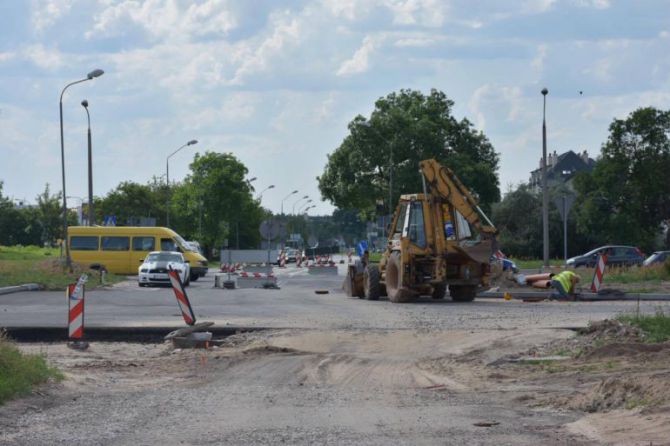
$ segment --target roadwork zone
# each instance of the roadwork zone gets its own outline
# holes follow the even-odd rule
[[[338,269],[337,265],[318,264],[316,265],[311,265],[307,266],[309,274],[320,275],[338,275]]]

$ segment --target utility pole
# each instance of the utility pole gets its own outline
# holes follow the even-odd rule
[[[543,265],[545,270],[549,270],[549,241],[548,218],[548,201],[547,178],[547,147],[546,124],[546,96],[548,93],[548,88],[544,88],[540,91],[543,96],[543,113],[542,136],[542,207],[543,229]]]

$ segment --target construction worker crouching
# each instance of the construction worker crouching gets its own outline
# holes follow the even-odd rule
[[[552,277],[551,284],[554,289],[558,292],[558,296],[556,293],[552,294],[552,298],[571,300],[575,300],[575,290],[576,284],[580,282],[580,276],[571,271],[566,270]]]

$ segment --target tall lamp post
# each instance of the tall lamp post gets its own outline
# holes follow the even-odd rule
[[[261,191],[257,197],[257,199],[259,202],[260,203],[262,201],[262,197],[264,192],[275,187],[275,185],[270,185]]]
[[[284,215],[283,210],[283,204],[286,199],[295,194],[298,193],[298,190],[293,190],[292,192],[287,195],[287,196],[282,199],[281,204],[281,213],[282,217]]]
[[[548,93],[548,88],[544,88],[540,91],[543,96],[543,112],[542,135],[542,207],[543,229],[543,261],[544,269],[549,269],[549,241],[548,218],[548,201],[547,178],[547,149],[546,126],[546,97]]]
[[[298,210],[298,214],[300,214],[301,213],[303,209],[308,209],[313,206],[310,206],[306,208],[304,207],[306,206],[314,200],[310,199],[308,200],[300,206]]]
[[[295,208],[296,204],[302,201],[302,200],[309,199],[309,197],[310,196],[306,195],[301,198],[295,201],[292,207],[292,215],[295,215]]]
[[[65,246],[66,258],[66,265],[71,271],[72,267],[68,239],[67,214],[67,200],[65,176],[64,145],[63,116],[63,96],[65,92],[69,87],[98,77],[104,74],[104,71],[100,69],[96,69],[88,73],[86,79],[83,79],[69,83],[63,89],[61,93],[59,103],[60,125],[60,131],[62,175],[63,208],[63,238]]]
[[[92,168],[92,138],[91,133],[90,114],[88,108],[88,102],[85,98],[81,103],[85,110],[87,115],[88,129],[87,137],[88,147],[88,226],[92,226],[96,223],[94,221],[93,198],[93,191]]]
[[[180,147],[169,155],[166,159],[166,181],[168,189],[167,191],[166,210],[166,226],[170,227],[169,226],[169,211],[170,193],[169,186],[170,188],[169,175],[169,159],[178,152],[184,148],[198,143],[198,140],[190,140],[185,144]]]

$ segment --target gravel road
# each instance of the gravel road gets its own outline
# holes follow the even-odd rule
[[[559,328],[579,326],[635,308],[628,303],[528,303],[485,300],[468,304],[426,300],[406,305],[346,298],[339,289],[342,276],[315,277],[291,267],[280,272],[281,290],[214,290],[210,279],[197,282],[188,290],[199,319],[238,326],[269,327],[273,329],[231,336],[222,347],[208,350],[173,350],[170,345],[94,343],[87,352],[71,351],[61,344],[22,344],[24,350],[43,354],[68,375],[64,382],[45,386],[36,394],[0,407],[0,443],[11,445],[67,445],[364,444],[574,445],[593,444],[592,440],[570,431],[566,425],[582,418],[582,413],[528,406],[518,396],[531,390],[522,382],[497,387],[485,365],[538,344],[573,336],[571,331]],[[179,316],[169,289],[138,289],[133,282],[88,294],[87,323],[100,326],[179,325]],[[0,325],[44,324],[62,313],[63,297],[47,293],[26,293],[0,299]],[[653,311],[657,305],[642,305],[642,311]],[[330,294],[316,295],[314,289],[327,289]]]

